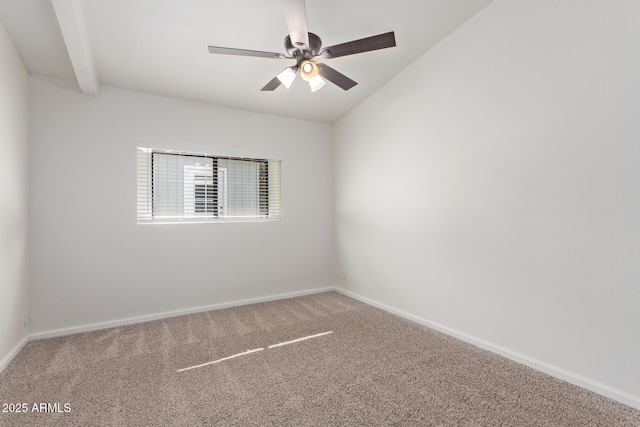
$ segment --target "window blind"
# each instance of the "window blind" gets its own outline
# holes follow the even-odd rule
[[[220,156],[198,153],[192,153],[137,147],[137,223],[182,222],[254,221],[267,220],[277,220],[281,218],[280,181],[280,168],[281,164],[280,160]]]

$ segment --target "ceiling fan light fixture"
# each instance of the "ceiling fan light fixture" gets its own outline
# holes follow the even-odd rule
[[[326,82],[323,78],[318,75],[315,76],[315,77],[308,81],[311,89],[311,92],[315,92],[321,89],[325,86]]]
[[[313,62],[309,60],[305,60],[300,63],[300,68],[301,76],[304,80],[309,82],[313,79],[318,76],[318,69],[317,65]]]
[[[295,71],[290,67],[286,68],[282,72],[277,75],[278,80],[287,88],[285,89],[289,89],[295,79],[296,75]]]

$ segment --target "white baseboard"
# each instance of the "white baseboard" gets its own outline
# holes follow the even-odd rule
[[[0,374],[4,370],[13,359],[22,349],[29,341],[29,336],[27,335],[19,342],[17,344],[0,362]]]
[[[338,287],[335,287],[336,291],[357,300],[428,327],[454,337],[471,344],[507,358],[557,378],[617,401],[634,408],[640,409],[640,397],[622,391],[577,374],[494,344],[458,331],[437,323],[419,317],[394,308]]]
[[[187,309],[163,312],[154,314],[127,318],[104,322],[89,324],[81,326],[71,327],[39,332],[31,334],[30,339],[34,340],[61,336],[117,327],[173,317],[216,310],[233,307],[265,302],[291,298],[325,292],[333,291],[334,287],[327,287],[308,290],[242,300],[235,301]]]

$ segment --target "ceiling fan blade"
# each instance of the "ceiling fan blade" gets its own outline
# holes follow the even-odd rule
[[[309,42],[306,13],[305,0],[279,0],[283,9],[287,26],[292,44],[298,47],[303,45],[309,47]]]
[[[346,91],[358,84],[357,83],[341,73],[337,71],[331,67],[323,63],[317,64],[318,68],[318,72],[320,76],[331,82],[335,84],[341,88]]]
[[[324,48],[319,56],[324,56],[328,58],[333,58],[360,53],[387,48],[394,47],[396,46],[394,31],[382,34],[348,42]]]
[[[221,47],[212,46],[208,46],[209,52],[213,54],[221,54],[242,56],[255,57],[260,57],[278,59],[283,59],[287,57],[284,54],[280,53],[250,50],[240,49]]]
[[[281,84],[281,83],[277,76],[276,76],[261,89],[261,91],[273,91],[278,88]]]

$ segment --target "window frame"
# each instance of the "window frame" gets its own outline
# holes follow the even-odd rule
[[[172,150],[136,147],[139,150],[147,154],[147,166],[148,174],[145,179],[146,183],[146,189],[143,197],[146,201],[149,218],[141,218],[140,211],[140,177],[138,176],[138,205],[137,224],[171,224],[204,223],[255,222],[277,222],[282,220],[281,198],[282,193],[281,168],[282,160],[271,158],[260,158],[220,155]],[[212,160],[212,166],[208,169],[212,171],[211,179],[219,186],[214,191],[213,215],[207,215],[205,203],[205,215],[197,215],[195,203],[195,185],[194,189],[194,200],[193,213],[187,213],[186,207],[182,210],[182,216],[156,217],[155,158],[155,154],[172,155],[186,157],[206,158]],[[257,196],[256,201],[259,214],[255,216],[228,216],[228,176],[227,167],[218,166],[219,160],[246,161],[255,163],[257,168],[256,179]],[[272,187],[269,180],[276,178],[275,188],[277,208],[272,208],[270,203]],[[277,167],[274,175],[270,175],[269,166],[271,162],[277,162]],[[187,202],[185,195],[186,181],[183,179],[183,203],[185,207]],[[138,158],[137,163],[138,172],[140,176],[140,161]],[[184,165],[194,169],[199,165]],[[223,184],[223,190],[221,195],[219,185]],[[198,176],[203,173],[193,173],[194,178]],[[183,170],[184,175],[187,171]]]

